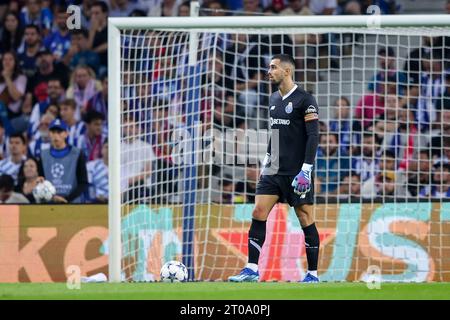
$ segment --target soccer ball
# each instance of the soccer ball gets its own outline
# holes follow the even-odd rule
[[[37,184],[33,190],[33,195],[35,199],[39,202],[47,202],[51,201],[53,197],[56,193],[56,189],[55,188],[51,182],[47,180],[46,180],[42,182],[38,184]]]
[[[161,280],[163,282],[184,282],[188,280],[188,273],[187,269],[183,263],[176,261],[169,261],[163,265],[160,272]]]

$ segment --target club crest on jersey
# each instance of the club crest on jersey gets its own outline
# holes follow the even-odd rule
[[[285,112],[289,114],[293,111],[293,107],[292,102],[289,102],[287,106],[285,108]]]

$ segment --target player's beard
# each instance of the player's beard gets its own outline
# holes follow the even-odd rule
[[[281,80],[277,80],[274,78],[272,78],[271,81],[272,84],[277,86],[277,87],[281,84]]]

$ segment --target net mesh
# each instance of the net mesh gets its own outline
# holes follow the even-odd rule
[[[319,273],[325,281],[365,280],[371,265],[380,268],[385,281],[418,281],[450,279],[449,244],[442,221],[449,196],[450,120],[450,82],[446,75],[450,60],[450,30],[445,28],[400,28],[366,29],[357,28],[303,29],[246,29],[196,30],[199,39],[194,51],[190,46],[191,30],[121,30],[121,130],[122,276],[124,280],[145,281],[158,280],[160,267],[168,260],[176,259],[190,265],[191,279],[208,280],[223,280],[243,267],[247,260],[247,234],[251,219],[256,186],[269,135],[269,95],[277,89],[268,82],[267,69],[272,56],[279,53],[291,54],[296,60],[295,82],[313,94],[319,105],[321,138],[315,165],[315,215],[321,238]],[[306,260],[302,230],[293,210],[280,203],[269,216],[267,237],[260,261],[261,279],[266,280],[297,280],[306,274]]]

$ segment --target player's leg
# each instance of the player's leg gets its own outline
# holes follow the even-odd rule
[[[320,242],[319,235],[315,224],[313,207],[314,199],[314,178],[312,181],[311,190],[303,197],[295,193],[291,185],[291,181],[295,178],[291,176],[286,176],[283,185],[283,192],[290,206],[294,208],[304,233],[305,237],[305,245],[308,264],[308,272],[302,282],[318,282],[317,270]]]
[[[294,208],[303,230],[305,238],[305,246],[307,258],[308,266],[308,272],[306,276],[302,282],[318,282],[317,268],[318,264],[320,241],[319,234],[316,227],[314,217],[313,209],[313,205],[307,204],[302,204],[295,207]]]
[[[278,195],[269,194],[257,195],[255,197],[255,206],[252,212],[252,221],[248,235],[248,264],[239,274],[229,277],[229,281],[236,282],[253,282],[259,280],[258,263],[261,251],[265,240],[266,232],[266,224],[267,218],[270,212],[279,199]]]

